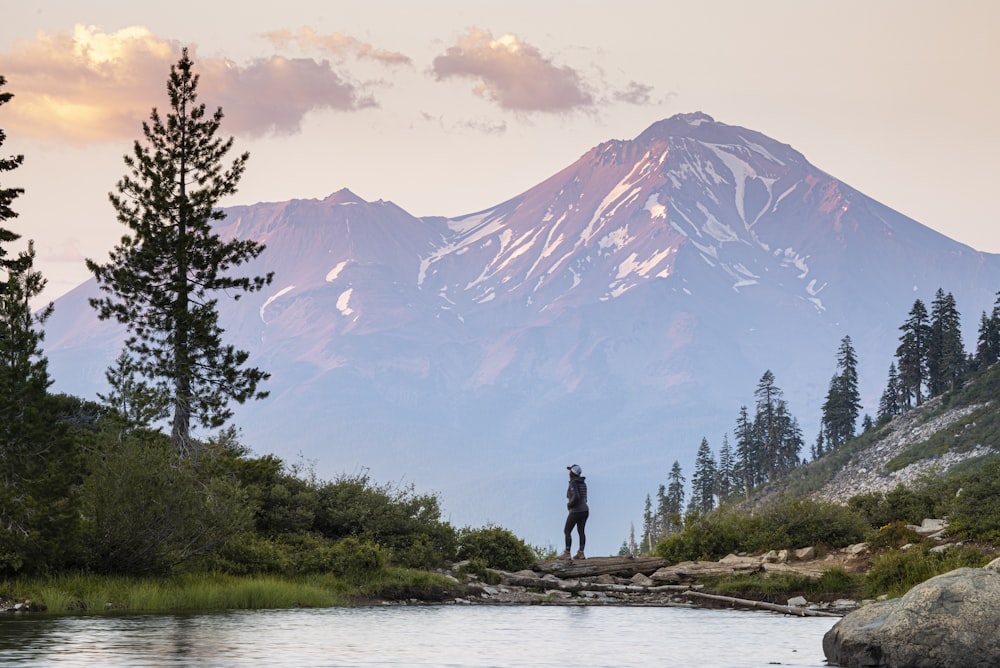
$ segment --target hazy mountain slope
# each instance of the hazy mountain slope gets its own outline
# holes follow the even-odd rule
[[[219,233],[264,241],[268,248],[249,271],[274,271],[275,281],[265,292],[222,304],[222,322],[235,342],[272,373],[270,398],[237,411],[247,442],[257,451],[313,460],[324,477],[368,466],[376,479],[411,481],[423,490],[439,490],[456,524],[500,522],[535,543],[560,543],[565,465],[583,464],[593,494],[592,546],[600,552],[615,551],[676,458],[688,474],[703,435],[716,450],[764,371],[771,368],[809,442],[815,437],[820,405],[835,367],[836,346],[846,333],[855,341],[866,411],[873,412],[898,340],[898,329],[916,297],[929,302],[938,286],[954,293],[971,340],[981,311],[990,308],[1000,283],[1000,257],[976,252],[894,212],[809,164],[798,151],[750,130],[716,122],[702,113],[660,120],[634,140],[606,141],[539,185],[498,205],[458,218],[415,218],[390,202],[365,202],[345,189],[317,199],[229,208]],[[121,338],[107,324],[97,324],[85,300],[96,288],[89,283],[60,299],[48,328],[47,349],[57,389],[92,397]]]

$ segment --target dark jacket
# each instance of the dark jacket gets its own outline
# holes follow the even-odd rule
[[[567,492],[567,508],[573,512],[579,512],[588,511],[589,507],[587,501],[587,487],[584,476],[579,476],[570,480]]]

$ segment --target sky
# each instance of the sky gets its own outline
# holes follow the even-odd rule
[[[324,197],[346,186],[365,200],[390,200],[416,216],[457,216],[492,207],[546,179],[604,140],[633,138],[654,122],[678,113],[702,111],[719,121],[760,131],[801,151],[812,164],[885,204],[977,250],[1000,253],[1000,221],[995,203],[1000,166],[1000,89],[995,75],[1000,64],[1000,1],[840,0],[703,0],[698,2],[561,0],[284,0],[278,3],[174,0],[168,3],[97,0],[29,0],[5,5],[0,37],[0,72],[14,98],[0,109],[0,126],[7,134],[0,156],[24,154],[23,167],[0,174],[0,186],[25,188],[12,207],[20,216],[5,225],[35,243],[36,266],[50,282],[44,297],[52,300],[90,277],[83,259],[102,260],[127,228],[117,222],[107,196],[126,172],[122,158],[141,135],[141,123],[154,107],[167,110],[166,81],[171,66],[187,47],[200,77],[199,100],[226,113],[220,131],[251,156],[238,192],[222,205]]]

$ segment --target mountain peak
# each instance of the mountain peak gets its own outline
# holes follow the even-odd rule
[[[324,203],[333,204],[363,204],[368,203],[367,201],[357,195],[347,188],[342,188],[323,199]]]

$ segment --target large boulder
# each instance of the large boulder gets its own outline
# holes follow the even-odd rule
[[[845,616],[823,638],[823,649],[829,664],[851,668],[883,666],[917,668],[990,668],[1000,665],[1000,573],[988,569],[961,568],[932,578],[910,590],[901,598],[867,605]]]

